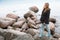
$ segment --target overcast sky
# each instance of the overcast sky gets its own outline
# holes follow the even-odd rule
[[[19,16],[24,14],[29,7],[35,5],[39,8],[39,12],[41,15],[41,12],[43,8],[44,3],[47,2],[50,4],[51,11],[51,15],[55,15],[54,16],[58,15],[59,17],[60,13],[59,15],[60,11],[60,0],[0,0],[0,17],[5,15],[10,12],[15,11],[17,12],[15,14],[19,15]]]

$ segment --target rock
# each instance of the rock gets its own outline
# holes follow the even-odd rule
[[[49,40],[49,38],[45,36],[40,39],[44,40]]]
[[[19,22],[15,22],[13,25],[13,27],[19,28],[23,27],[21,26],[26,22],[24,21],[17,21]]]
[[[55,32],[55,24],[51,22],[49,24],[52,36]]]
[[[10,13],[5,16],[7,17],[15,19],[18,19],[20,17],[14,14]]]
[[[0,20],[9,21],[15,22],[16,20],[11,18],[5,17],[4,18],[0,18]]]
[[[36,33],[36,35],[33,36],[34,39],[36,40],[44,40],[45,39],[45,40],[49,40],[47,39],[48,37],[47,37],[47,32],[45,31],[43,33],[44,33],[44,36],[42,37],[42,39],[41,39],[41,37],[38,36],[40,35],[40,31]],[[45,38],[46,38],[46,39]]]
[[[14,39],[11,40],[34,40],[31,35],[27,34],[23,35],[21,35]]]
[[[1,28],[5,28],[13,24],[16,20],[15,19],[7,18],[0,18],[0,26]]]
[[[38,31],[40,30],[35,29],[31,29],[37,34],[41,33]]]
[[[30,18],[35,22],[37,22],[37,16],[35,15],[31,17]]]
[[[28,26],[32,28],[35,28],[36,23],[28,17],[27,19],[28,23]]]
[[[34,39],[37,40],[51,40],[49,38],[45,36],[40,38],[39,36],[35,36]]]
[[[8,29],[13,29],[13,27],[12,26],[8,26]]]
[[[32,35],[33,37],[36,33],[31,29],[29,29],[25,32]]]
[[[31,28],[27,30],[26,33],[31,34],[33,36],[39,33],[39,31],[35,29],[31,29]]]
[[[0,28],[7,28],[5,27],[9,26],[9,21],[6,21],[0,20]]]
[[[33,36],[34,40],[41,40],[41,37],[40,39],[39,34],[36,34]]]
[[[57,39],[60,40],[60,38]]]
[[[0,36],[0,40],[4,40],[4,37],[2,36]]]
[[[23,30],[20,31],[26,31],[28,28],[28,24],[25,22],[22,27],[21,29]]]
[[[30,34],[26,34],[26,33],[15,30],[11,29],[5,29],[7,30],[1,29],[0,30],[0,36],[2,34],[4,37],[5,40],[34,40]],[[5,35],[3,35],[3,34],[4,34]]]
[[[56,19],[52,18],[50,18],[49,21],[55,23],[56,23]]]
[[[8,29],[11,29],[16,30],[21,32],[22,29],[20,28],[13,28],[12,26],[8,26],[7,30]]]
[[[49,39],[52,40],[57,40],[59,39],[53,38]]]
[[[26,21],[26,19],[24,18],[18,18],[17,22],[18,21]]]
[[[60,38],[60,34],[56,33],[52,36],[55,38]]]
[[[28,23],[28,27],[31,28],[35,28],[35,25],[34,25],[30,23]]]
[[[35,23],[29,16],[27,19],[28,22],[34,25],[35,25]]]
[[[24,18],[27,19],[29,17],[33,20],[35,21],[37,17],[36,16],[34,12],[32,11],[28,11],[28,12],[24,14]]]
[[[36,20],[36,24],[41,24],[41,21],[40,20]]]
[[[34,25],[30,23],[28,23],[29,28],[39,29],[40,25],[41,24]]]
[[[35,25],[28,23],[29,28],[39,29],[40,25],[39,24]]]
[[[29,8],[30,10],[36,13],[39,11],[39,10],[37,6],[33,6]]]
[[[34,27],[37,29],[41,28],[40,27],[40,24],[38,24]]]
[[[34,39],[35,40],[59,40],[55,38],[54,38],[51,36],[50,38],[46,36],[40,37],[39,38],[39,34],[37,34],[33,37]]]
[[[22,29],[24,29],[28,28],[28,24],[25,22],[22,27]]]
[[[24,18],[27,19],[29,17],[33,16],[31,13],[33,12],[29,11],[28,12],[24,14]]]
[[[21,30],[23,29],[19,28],[14,29],[21,32]]]

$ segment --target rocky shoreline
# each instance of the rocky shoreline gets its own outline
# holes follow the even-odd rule
[[[24,15],[24,18],[20,18],[20,17],[14,14],[11,13],[7,14],[5,18],[0,18],[0,40],[41,40],[41,38],[39,37],[40,31],[39,31],[41,26],[41,23],[40,20],[38,20],[37,18],[35,18],[37,16],[33,15],[33,12],[30,11],[26,13],[29,13],[29,14]],[[47,36],[42,37],[42,40],[60,40],[60,34],[59,34],[55,32],[55,23],[56,23],[56,19],[52,18],[49,19],[49,27],[50,27],[51,34],[52,35],[50,39]],[[38,9],[36,7],[31,9],[32,11],[37,12],[38,10],[35,10],[35,8]],[[44,31],[45,36],[47,33],[46,27]],[[33,17],[29,17],[32,14],[33,15]],[[32,13],[30,14],[30,13]],[[34,10],[33,9],[34,9]],[[35,11],[34,10],[35,10]],[[27,18],[27,19],[26,19]]]
[[[37,21],[37,26],[35,28],[34,27],[30,25],[30,27],[28,27],[28,24],[25,22],[26,21],[25,18],[20,18],[20,17],[18,17],[17,15],[11,14],[10,15],[13,15],[13,17],[10,18],[10,17],[6,17],[6,18],[0,18],[0,36],[1,36],[1,40],[42,40],[39,38],[39,27],[40,27],[40,25],[41,24],[39,20]],[[54,19],[54,20],[52,20],[53,18],[50,18],[50,23],[49,24],[50,25],[51,33],[52,34],[51,40],[59,40],[60,39],[60,34],[54,32],[55,31],[55,22],[54,21],[57,21]],[[49,40],[47,39],[48,37],[47,37],[46,36],[43,38],[43,40]],[[45,30],[45,32],[44,32],[45,34],[48,32]],[[14,18],[15,15],[16,19]],[[9,15],[9,14],[8,14]],[[17,19],[18,19],[18,20]],[[17,21],[16,20],[17,20]],[[23,29],[23,30],[22,30]]]

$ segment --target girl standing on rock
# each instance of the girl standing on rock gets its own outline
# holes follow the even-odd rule
[[[39,37],[42,37],[43,35],[44,27],[45,25],[48,32],[48,35],[46,36],[50,37],[51,36],[50,32],[49,21],[50,12],[49,3],[45,3],[41,16],[40,20],[42,24],[41,23],[41,28]]]

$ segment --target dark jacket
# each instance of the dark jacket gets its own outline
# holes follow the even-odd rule
[[[50,9],[45,12],[43,11],[46,9],[43,9],[40,20],[41,22],[42,23],[49,24],[49,19],[50,13]]]

